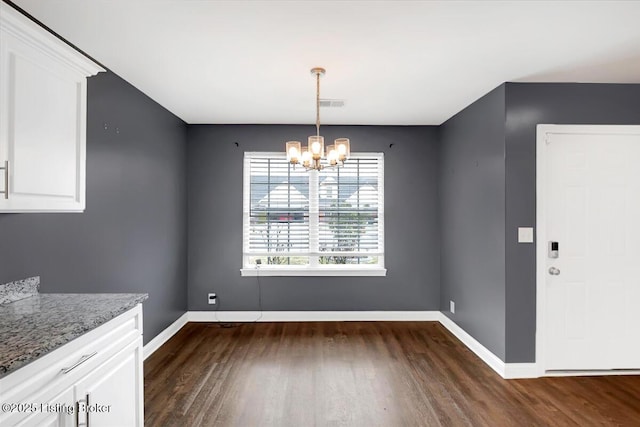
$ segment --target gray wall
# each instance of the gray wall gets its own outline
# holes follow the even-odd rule
[[[263,310],[439,310],[439,248],[437,182],[437,127],[323,126],[321,132],[329,140],[342,136],[350,137],[354,151],[385,152],[385,242],[387,277],[265,277],[261,278]],[[269,125],[198,125],[188,127],[189,251],[189,310],[209,310],[214,308],[206,303],[206,292],[217,292],[220,310],[258,310],[257,278],[240,276],[242,257],[242,166],[244,151],[282,151],[285,141],[293,139],[303,140],[314,131],[313,126]]]
[[[640,84],[552,84],[506,83],[506,277],[506,362],[535,362],[536,287],[535,278],[535,245],[517,244],[517,226],[535,226],[536,184],[536,124],[640,124]]]
[[[443,312],[495,354],[504,360],[505,354],[505,156],[504,146],[505,86],[501,85],[447,121],[440,127],[441,141],[439,165],[441,234],[441,308]],[[455,302],[455,315],[449,311],[450,300]]]
[[[148,341],[186,311],[186,124],[113,73],[107,72],[89,79],[88,93],[87,164],[87,205],[85,213],[47,214],[0,214],[0,284],[40,274],[42,292],[149,292],[149,299],[144,304],[144,342]]]
[[[535,226],[536,192],[536,124],[640,124],[640,85],[506,83],[472,104],[442,125],[440,143],[441,265],[441,310],[503,360],[510,363],[535,362],[536,304],[535,244],[517,244],[517,228],[521,226]],[[449,302],[452,298],[456,303],[456,314],[449,313]]]
[[[535,226],[535,126],[540,123],[571,124],[640,124],[640,85],[506,83],[493,90],[439,127],[347,126],[324,126],[323,133],[327,139],[349,135],[357,151],[381,151],[385,153],[385,216],[387,277],[353,278],[262,278],[263,310],[441,310],[503,360],[514,363],[535,361],[535,245],[517,244],[517,226]],[[81,214],[0,214],[0,283],[41,274],[43,292],[149,292],[150,298],[144,305],[146,343],[187,310],[210,310],[205,293],[218,292],[220,310],[258,310],[257,278],[240,276],[242,245],[242,160],[244,151],[281,151],[284,140],[305,139],[313,127],[278,125],[187,125],[110,71],[89,79],[87,150],[87,211]],[[456,301],[456,314],[448,313],[450,299]],[[187,282],[187,223],[189,237]]]

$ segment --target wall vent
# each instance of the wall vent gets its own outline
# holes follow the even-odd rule
[[[320,99],[319,104],[320,102],[320,107],[339,108],[341,108],[345,106],[345,100],[341,99]]]

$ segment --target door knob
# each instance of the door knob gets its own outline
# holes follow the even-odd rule
[[[554,267],[550,267],[549,270],[549,274],[552,275],[560,275],[560,270],[558,268]]]

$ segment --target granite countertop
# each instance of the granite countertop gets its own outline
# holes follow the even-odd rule
[[[0,378],[39,358],[114,318],[147,299],[148,294],[37,294],[17,301],[0,305]]]

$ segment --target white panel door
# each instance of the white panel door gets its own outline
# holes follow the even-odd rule
[[[603,126],[600,134],[592,125],[590,132],[562,131],[547,134],[545,202],[546,232],[547,242],[538,242],[548,249],[549,241],[558,242],[558,258],[545,257],[545,370],[603,370],[640,368],[640,126],[625,126],[626,132],[617,132],[610,126]]]

